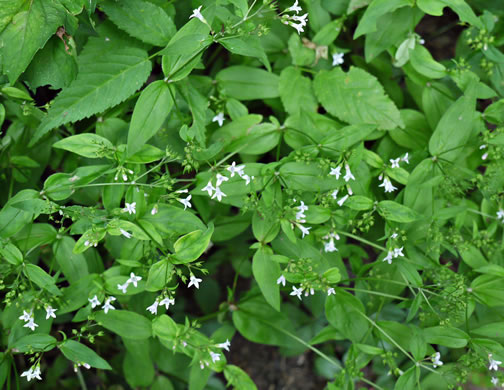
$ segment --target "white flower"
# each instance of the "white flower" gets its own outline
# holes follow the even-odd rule
[[[131,283],[135,286],[133,287],[137,287],[137,286],[138,281],[142,280],[142,277],[138,276],[137,276],[132,272],[130,273],[130,277],[127,281],[128,284]]]
[[[345,168],[346,172],[344,178],[344,179],[347,183],[349,180],[355,180],[355,178],[351,172],[350,168],[348,164],[345,164]]]
[[[192,206],[190,202],[192,195],[190,195],[185,199],[176,199],[184,205],[184,211],[187,207],[191,208]]]
[[[25,321],[25,322],[30,321],[30,320],[33,316],[33,310],[30,310],[30,312],[23,310],[23,315],[19,317],[19,319]]]
[[[309,235],[309,230],[312,228],[310,227],[307,228],[301,225],[302,224],[297,224],[298,228],[301,230],[302,234],[302,238],[306,237],[305,236],[305,235]]]
[[[336,53],[332,55],[333,63],[332,61],[332,66],[338,66],[344,63],[344,58],[343,60],[344,54],[345,53]]]
[[[235,173],[239,175],[240,177],[245,174],[244,173],[243,171],[245,167],[245,165],[240,165],[236,166],[236,162],[234,160],[232,163],[227,169],[231,174],[230,176],[231,178],[234,177]]]
[[[146,308],[148,311],[155,315],[157,314],[157,311],[159,303],[157,299],[156,299],[152,305]]]
[[[491,381],[494,386],[497,386],[499,382],[499,379],[495,377],[493,377],[492,376]]]
[[[202,191],[207,191],[209,196],[212,196],[212,194],[215,189],[212,184],[210,180],[207,185],[203,188],[202,187]]]
[[[213,363],[215,363],[215,362],[220,360],[220,355],[219,353],[215,353],[212,351],[210,351],[211,358]]]
[[[43,380],[42,379],[40,375],[41,373],[40,366],[38,363],[37,366],[32,366],[29,370],[25,371],[21,374],[21,378],[22,377],[26,376],[27,381],[31,381],[30,380],[35,378],[39,380]]]
[[[230,179],[229,178],[218,173],[216,176],[217,181],[216,183],[216,187],[218,187],[223,183],[221,182],[226,182]]]
[[[401,161],[406,162],[408,164],[409,164],[409,160],[408,151],[402,158],[401,156]]]
[[[487,152],[483,154],[481,158],[483,159],[481,160],[486,160],[488,157],[488,152]]]
[[[189,19],[194,18],[194,17],[198,19],[202,22],[206,24],[207,24],[206,20],[205,19],[201,13],[201,10],[202,6],[201,6],[196,9],[194,9],[192,14],[190,15]]]
[[[335,289],[333,288],[329,288],[327,291],[327,295],[329,296],[334,294],[335,296],[336,292],[335,294]]]
[[[497,213],[497,218],[498,220],[502,219],[504,223],[504,211],[503,209],[499,209],[499,211]]]
[[[223,196],[224,197],[228,196],[221,191],[220,187],[217,187],[215,192],[211,198],[211,199],[215,199],[213,198],[217,197],[218,201],[221,201]]]
[[[50,318],[50,317],[55,318],[56,318],[55,312],[58,310],[51,307],[53,306],[48,306],[45,308],[46,312],[46,320]]]
[[[115,310],[115,307],[112,306],[111,302],[115,301],[116,299],[115,297],[111,296],[106,299],[104,304],[103,309],[105,313],[106,314],[107,314],[109,310]]]
[[[443,363],[440,359],[440,352],[436,352],[431,358],[431,359],[433,363],[433,367],[435,368],[443,365]]]
[[[303,14],[305,15],[299,16],[296,15],[290,16],[290,19],[298,22],[304,26],[306,26],[307,22],[306,18],[307,20],[308,13]]]
[[[293,287],[292,286],[293,290],[290,294],[292,296],[297,296],[301,301],[301,297],[303,289],[302,287],[298,288],[297,289],[294,285]]]
[[[34,331],[37,326],[38,328],[38,323],[37,325],[34,321],[34,319],[33,317],[23,326],[29,328],[33,331]]]
[[[127,238],[128,238],[128,239],[132,237],[132,234],[120,228],[120,230],[119,228],[121,234]]]
[[[324,250],[327,254],[327,252],[332,252],[337,251],[339,250],[335,247],[333,239],[332,239],[328,242],[324,243]]]
[[[300,24],[296,24],[291,22],[288,24],[295,29],[297,30],[298,34],[301,34],[299,33],[304,32],[304,28],[303,28],[305,25],[301,23]]]
[[[503,363],[500,361],[495,360],[492,358],[492,354],[490,354],[488,355],[489,361],[489,368],[488,368],[490,371],[493,370],[497,371],[499,368],[498,366]]]
[[[220,128],[221,126],[222,128],[223,123],[225,119],[224,118],[224,114],[225,113],[221,112],[219,113],[213,117],[212,122],[218,122]]]
[[[333,175],[337,178],[335,179],[338,180],[341,174],[341,165],[339,165],[339,166],[335,168],[331,168],[329,175]]]
[[[166,297],[158,303],[160,304],[158,305],[165,305],[166,310],[168,310],[170,305],[174,305],[175,303],[175,299],[167,297]]]
[[[398,168],[400,167],[399,164],[400,160],[401,162],[401,158],[396,158],[398,159],[392,159],[388,160],[391,162],[391,168]]]
[[[229,340],[227,338],[225,343],[223,343],[217,344],[217,347],[220,348],[227,350],[225,351],[230,351],[229,346],[230,348],[231,344]]]
[[[131,216],[131,214],[136,214],[136,202],[132,202],[134,203],[125,203],[125,207],[126,206],[123,210],[124,212],[128,212]]]
[[[285,288],[286,282],[286,280],[284,276],[285,275],[281,275],[277,280],[276,283],[278,284],[282,284]]]
[[[122,285],[121,284],[117,284],[117,288],[125,294],[127,293],[127,287],[129,286],[129,282],[127,282]]]
[[[290,7],[286,9],[286,12],[293,11],[291,12],[296,12],[297,15],[301,10],[302,12],[302,8],[298,6],[298,0],[295,0],[294,4]]]
[[[79,362],[81,363],[74,364],[74,372],[77,372],[78,371],[78,367],[81,367],[82,366],[86,368],[86,369],[90,369],[92,367],[87,363]]]
[[[350,196],[354,194],[353,193],[352,188],[348,185],[347,184],[347,189],[348,193]]]
[[[419,41],[420,44],[423,45],[425,44],[425,40],[422,38],[420,38]]]
[[[402,253],[403,249],[403,247],[399,248],[395,248],[394,251],[394,255],[393,253],[394,258],[396,258],[400,256],[400,257],[404,257],[404,254]]]
[[[348,194],[344,196],[337,202],[340,207],[344,204],[344,202],[348,199],[349,195]]]
[[[151,215],[154,215],[158,213],[158,206],[156,205],[152,208],[151,213]]]
[[[308,206],[306,206],[304,202],[301,199],[300,204],[301,202],[300,206],[295,207],[301,212],[307,211],[308,210]]]
[[[88,300],[91,304],[93,309],[94,308],[97,306],[100,306],[101,304],[98,299],[96,295],[91,299],[88,299]]]
[[[190,281],[188,285],[188,288],[192,286],[193,284],[198,290],[199,288],[199,283],[202,282],[202,279],[198,278],[191,274],[190,279]]]
[[[394,252],[393,251],[389,251],[387,255],[383,260],[383,261],[387,261],[389,263],[387,264],[392,264],[392,260],[394,256]]]
[[[385,193],[390,192],[397,190],[397,187],[393,186],[390,180],[386,177],[383,180],[382,184],[379,185],[379,187],[384,187],[384,189]]]
[[[244,175],[240,175],[243,180],[245,180],[246,183],[244,184],[249,185],[251,178],[250,179],[249,175],[243,174]]]
[[[393,233],[391,236],[392,239],[394,239],[398,237],[398,234],[397,233]]]
[[[339,192],[338,190],[334,190],[331,195],[334,200],[338,199],[337,198],[338,192]]]

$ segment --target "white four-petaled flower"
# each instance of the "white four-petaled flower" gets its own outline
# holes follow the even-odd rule
[[[244,171],[245,165],[240,165],[236,166],[236,162],[234,160],[232,163],[227,169],[230,173],[230,177],[232,178],[236,174],[238,174],[241,178],[243,174],[244,176]]]
[[[98,299],[96,295],[91,299],[88,299],[88,300],[91,304],[92,308],[95,308],[96,306],[100,306],[101,304]]]
[[[194,285],[198,290],[199,288],[199,283],[203,281],[201,280],[203,279],[197,278],[192,274],[190,276],[190,281],[188,285],[188,288]]]
[[[157,298],[152,305],[146,308],[148,311],[155,315],[157,314],[157,309],[159,305],[159,302]]]
[[[394,252],[392,251],[388,251],[387,256],[382,260],[388,262],[388,264],[392,264],[392,260],[394,256]]]
[[[393,186],[392,182],[386,177],[383,180],[382,184],[379,185],[379,187],[384,187],[384,191],[387,193],[388,192],[392,192],[398,189],[396,188],[398,187]]]
[[[35,330],[35,328],[39,326],[39,325],[34,322],[34,318],[32,317],[31,317],[28,322],[23,326],[29,328],[33,331]]]
[[[335,295],[336,293],[334,288],[329,288],[327,291],[327,295],[329,296],[334,294]]]
[[[398,159],[390,159],[391,164],[391,168],[398,168],[400,167],[399,164],[400,160],[401,162],[401,158],[396,158]]]
[[[173,298],[166,297],[158,303],[160,304],[158,305],[165,305],[166,310],[168,310],[170,305],[174,305],[175,303],[175,299]]]
[[[499,369],[499,365],[503,364],[501,363],[503,362],[495,360],[492,358],[492,354],[488,354],[489,364],[489,368],[488,368],[490,371],[493,370],[497,371]]]
[[[337,200],[337,204],[341,207],[348,198],[349,196],[348,194],[344,196],[338,201]]]
[[[309,235],[309,229],[310,231],[311,227],[305,227],[300,224],[297,224],[298,228],[301,230],[302,234],[302,238],[306,237],[305,236],[305,235]]]
[[[30,380],[35,378],[39,380],[43,380],[42,379],[40,375],[41,373],[40,366],[38,363],[36,366],[32,366],[29,370],[25,371],[21,374],[21,377],[26,377],[27,381],[31,381]]]
[[[127,281],[128,284],[131,283],[135,286],[133,287],[137,287],[137,283],[141,280],[142,280],[142,277],[138,276],[137,276],[132,272],[130,273],[130,277]]]
[[[217,198],[219,202],[220,201],[222,200],[222,197],[226,197],[227,195],[221,191],[220,187],[217,187],[214,194],[212,195],[211,199]]]
[[[492,377],[491,379],[491,383],[495,386],[497,386],[499,383],[499,379],[495,377]]]
[[[344,62],[344,58],[343,60],[344,54],[345,53],[334,53],[332,56],[332,66],[338,66],[343,64]]]
[[[202,187],[202,191],[207,191],[209,196],[212,196],[213,191],[215,191],[215,186],[214,188],[212,184],[210,180],[207,185],[203,188]]]
[[[30,320],[33,316],[33,310],[30,310],[30,312],[23,310],[23,315],[18,318],[21,320],[22,320],[26,322]]]
[[[327,254],[327,252],[332,252],[337,251],[339,250],[335,247],[334,240],[331,238],[329,242],[325,242],[324,245],[324,250]]]
[[[331,168],[329,175],[333,175],[337,178],[335,179],[338,180],[341,174],[341,165],[340,165],[335,168]]]
[[[133,203],[125,203],[125,207],[126,206],[123,210],[123,211],[127,212],[131,215],[132,214],[136,214],[136,202],[131,202]]]
[[[196,9],[194,9],[192,14],[190,15],[189,19],[193,18],[197,18],[198,19],[202,22],[206,24],[207,24],[206,20],[205,19],[201,13],[201,10],[202,6],[201,6]]]
[[[106,315],[107,314],[109,310],[115,310],[115,306],[114,308],[111,303],[112,302],[116,300],[116,298],[112,296],[109,296],[105,301],[103,308],[103,309]]]
[[[119,229],[121,234],[127,238],[128,238],[128,239],[132,237],[132,234],[121,228]]]
[[[58,310],[51,307],[53,306],[48,306],[45,308],[46,312],[46,320],[52,317],[52,318],[56,318],[55,312]]]
[[[499,209],[496,214],[497,214],[497,219],[500,220],[502,219],[503,224],[504,222],[504,211],[503,209]]]
[[[230,179],[229,178],[218,173],[216,176],[217,181],[216,183],[216,187],[218,187],[223,183],[221,182],[226,182]]]
[[[301,10],[302,12],[302,8],[298,6],[298,0],[295,0],[294,4],[290,7],[285,10],[288,11],[296,12],[297,15]]]
[[[278,284],[282,284],[285,288],[286,282],[286,280],[284,276],[285,275],[281,275],[277,280],[276,283]]]
[[[215,353],[212,351],[210,351],[211,358],[213,363],[215,363],[215,362],[220,360],[220,355],[219,353]]]
[[[346,172],[344,178],[345,182],[348,182],[350,180],[355,180],[355,178],[352,173],[348,164],[345,164],[345,170]]]
[[[404,156],[400,158],[401,160],[402,161],[407,163],[408,164],[409,164],[409,160],[408,151]]]
[[[184,205],[184,211],[187,207],[191,208],[192,206],[190,202],[192,195],[187,195],[189,196],[185,199],[177,199],[178,201]]]
[[[224,113],[222,112],[220,112],[212,118],[212,122],[218,122],[219,127],[222,127],[223,124],[225,119],[224,117]]]
[[[439,353],[441,352],[436,352],[431,358],[431,359],[433,363],[433,367],[435,368],[443,365],[443,363],[440,359],[441,354]]]
[[[302,287],[298,288],[297,288],[294,286],[292,286],[293,290],[290,294],[292,296],[297,296],[300,300],[302,299],[301,297],[303,289]]]
[[[225,351],[230,351],[229,346],[230,348],[231,344],[229,340],[227,338],[225,343],[223,343],[217,344],[217,347],[220,348],[227,350]]]
[[[129,285],[129,283],[127,282],[122,285],[121,284],[117,284],[117,286],[118,290],[123,291],[121,292],[125,294],[127,293],[127,289]]]

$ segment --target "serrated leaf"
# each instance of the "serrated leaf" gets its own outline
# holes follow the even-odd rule
[[[254,35],[246,35],[241,37],[232,37],[220,39],[219,43],[232,53],[238,54],[243,56],[247,56],[254,57],[258,58],[265,67],[271,72],[271,67],[269,61],[262,45],[258,37]]]
[[[307,111],[316,112],[318,104],[313,92],[311,81],[309,78],[303,76],[300,70],[294,67],[287,67],[280,73],[279,88],[280,97],[287,112],[292,115],[296,114],[302,109]]]
[[[389,97],[385,95],[383,87],[374,76],[359,68],[351,67],[350,71],[346,73],[339,68],[318,73],[315,78],[314,87],[317,97],[327,111],[338,118],[351,124],[375,124],[378,129],[389,130],[404,126],[398,109]]]
[[[76,79],[64,90],[57,96],[48,112],[47,116],[38,127],[30,143],[32,147],[42,136],[52,129],[63,124],[80,120],[101,112],[123,101],[143,85],[151,71],[151,63],[145,50],[135,47],[112,44],[105,38],[97,38],[91,37],[78,59],[79,72]]]
[[[2,15],[0,14],[0,31],[3,30],[0,35],[0,54],[2,69],[2,73],[7,75],[11,84],[15,82],[23,71],[27,68],[37,51],[42,48],[59,27],[63,25],[67,16],[65,8],[57,2],[53,0],[33,0],[20,2],[16,1],[11,5],[4,5],[4,2],[0,3],[0,9],[7,7],[6,12],[16,12],[9,21],[9,14],[5,15],[2,22]],[[8,20],[4,29],[2,28],[1,23]]]
[[[176,31],[175,24],[162,8],[150,2],[139,0],[126,0],[114,1],[110,0],[100,4],[100,6],[114,23],[133,37],[137,38],[144,42],[157,46],[166,46]]]

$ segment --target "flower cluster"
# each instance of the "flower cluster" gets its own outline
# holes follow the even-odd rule
[[[117,299],[113,296],[108,296],[105,300],[103,307],[105,314],[107,314],[109,310],[115,310],[115,307],[111,303]],[[90,302],[92,309],[96,307],[101,305],[100,301],[99,301],[97,296],[96,295],[92,298],[87,300]]]
[[[399,248],[395,248],[390,251],[388,251],[387,256],[382,260],[388,262],[388,264],[392,264],[392,262],[393,258],[402,257],[404,257],[403,251],[403,247]]]
[[[212,180],[211,179],[203,189],[202,187],[202,191],[206,191],[211,198],[212,199],[217,198],[218,201],[221,201],[223,196],[224,197],[228,196],[220,190],[220,185],[224,182],[228,182],[229,178],[218,173],[216,176],[216,183],[215,188],[212,184]],[[236,165],[236,162],[232,161],[234,162],[226,169],[230,172],[231,179],[236,174],[244,180],[247,186],[253,178],[248,175],[244,173],[245,165]]]
[[[327,254],[327,252],[331,252],[338,251],[338,250],[335,246],[334,241],[334,239],[339,240],[340,240],[340,236],[337,234],[332,232],[322,238],[329,241],[328,242],[324,242],[324,250]]]
[[[127,289],[130,284],[133,284],[135,288],[138,286],[138,282],[143,279],[141,278],[143,277],[137,276],[132,272],[130,274],[130,278],[123,284],[118,284],[117,287],[120,291],[125,294],[127,293]]]
[[[281,18],[282,22],[283,23],[292,27],[299,33],[304,32],[304,28],[307,23],[308,12],[301,16],[298,16],[300,11],[303,11],[299,4],[298,0],[295,0],[294,4],[290,7],[284,10],[282,13],[283,14]],[[287,13],[295,11],[296,15]]]
[[[34,379],[42,380],[41,375],[40,377],[41,372],[40,368],[40,364],[39,363],[37,364],[32,366],[29,370],[25,371],[21,374],[21,377],[26,377],[27,381]]]
[[[306,227],[301,224],[306,222],[305,217],[306,219],[306,215],[303,213],[308,210],[308,206],[306,206],[304,202],[301,199],[300,204],[301,205],[296,207],[297,211],[298,210],[296,214],[296,221],[295,223],[297,227],[301,230],[302,234],[302,238],[309,234],[309,229],[310,231],[311,227]]]
[[[345,163],[345,174],[343,178],[346,183],[348,183],[351,180],[356,180],[352,173],[349,165]],[[349,184],[347,184],[346,188],[347,188],[347,194],[345,195],[336,202],[341,207],[350,196],[354,194]],[[342,174],[341,170],[343,169],[341,164],[335,168],[331,168],[329,175],[335,176],[336,180],[338,180]],[[334,190],[331,195],[334,200],[337,200],[337,195],[338,197],[339,190]]]
[[[158,297],[157,297],[152,305],[146,308],[146,310],[150,312],[151,314],[155,315],[157,314],[158,306],[165,306],[166,310],[168,310],[170,306],[175,304],[175,299],[167,296],[163,297],[164,296],[160,296]]]
[[[24,310],[23,311],[23,315],[19,317],[19,319],[25,321],[25,323],[24,327],[26,327],[34,331],[36,327],[40,326],[34,322],[34,319],[33,310],[31,310],[28,312]]]

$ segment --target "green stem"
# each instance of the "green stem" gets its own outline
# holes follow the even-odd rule
[[[340,288],[353,291],[361,292],[373,295],[383,296],[383,297],[401,300],[408,300],[410,299],[394,295],[383,293],[375,291],[368,290],[356,288],[346,287],[341,286]]]
[[[77,367],[77,372],[76,370],[77,375],[80,385],[81,389],[83,390],[87,390],[87,387],[80,369],[81,368]]]

